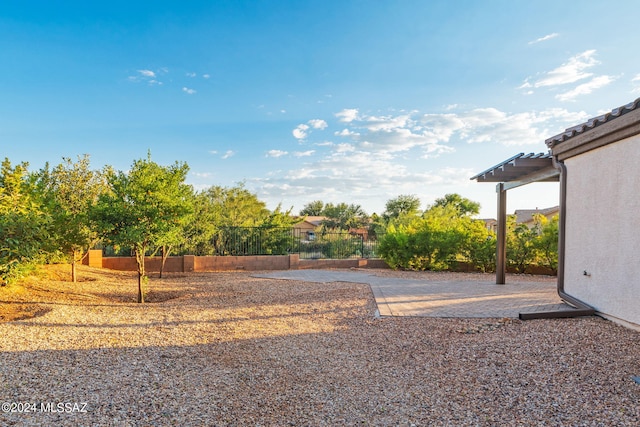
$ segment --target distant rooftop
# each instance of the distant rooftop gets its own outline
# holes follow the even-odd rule
[[[514,214],[516,217],[516,223],[525,223],[533,221],[533,215],[538,214],[545,216],[553,215],[559,212],[559,206],[552,207],[540,209],[525,209],[515,210]]]

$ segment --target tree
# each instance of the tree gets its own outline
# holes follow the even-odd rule
[[[472,262],[477,269],[486,270],[495,256],[495,238],[486,228],[483,221],[471,219],[470,214],[479,210],[479,204],[455,195],[446,195],[424,212],[422,216],[401,213],[396,217],[389,220],[385,235],[381,238],[378,252],[392,268],[427,269],[436,270],[449,269],[457,265],[458,260]]]
[[[507,217],[507,261],[509,265],[516,269],[517,273],[524,273],[528,265],[532,264],[535,260],[537,256],[537,252],[535,243],[538,233],[535,228],[529,228],[525,223],[517,224],[515,216],[511,215]]]
[[[28,173],[28,163],[24,162],[14,167],[6,157],[0,168],[0,282],[7,283],[18,279],[27,270],[44,255],[49,240],[50,219],[42,207],[42,201],[38,194],[33,176]]]
[[[551,220],[541,214],[534,214],[533,216],[535,227],[538,231],[538,236],[534,243],[534,246],[537,251],[543,265],[549,268],[555,273],[557,273],[558,263],[558,248],[559,226],[559,216],[557,215],[553,216]]]
[[[322,225],[327,229],[334,230],[342,230],[346,231],[363,227],[367,224],[368,216],[360,205],[341,203],[335,205],[332,203],[327,203],[324,207],[322,214],[326,219],[322,221]]]
[[[464,218],[460,218],[456,209],[452,205],[446,206],[435,206],[426,211],[422,217],[415,216],[408,223],[390,224],[380,243],[379,252],[384,259],[393,267],[398,267],[421,270],[440,270],[449,268],[458,255],[462,253],[467,238]]]
[[[434,201],[433,207],[442,206],[453,206],[457,211],[459,216],[469,216],[478,215],[480,208],[480,204],[469,199],[463,197],[458,194],[454,193],[452,194],[446,194],[443,198],[439,198]]]
[[[46,199],[49,213],[52,219],[53,233],[56,248],[64,253],[71,264],[71,276],[73,282],[77,282],[76,263],[81,260],[85,253],[96,240],[98,235],[91,223],[89,213],[91,208],[97,201],[99,195],[107,190],[103,172],[90,170],[89,155],[83,155],[75,164],[68,158],[63,158],[63,162],[50,171],[48,165],[38,173],[38,180]]]
[[[383,218],[387,221],[393,220],[403,216],[409,216],[417,214],[420,208],[420,199],[413,195],[400,195],[387,201],[385,207],[385,211],[383,214]]]
[[[317,200],[306,204],[300,212],[300,216],[319,216],[323,215],[324,204],[321,200]]]
[[[496,263],[496,247],[497,241],[495,232],[488,230],[483,220],[473,219],[466,217],[461,218],[465,222],[466,232],[466,239],[462,249],[462,255],[478,270],[485,272],[495,271]]]
[[[191,210],[190,199],[191,188],[184,183],[189,168],[187,164],[176,162],[172,166],[163,167],[152,161],[149,153],[146,159],[134,161],[129,173],[120,172],[108,174],[109,192],[101,195],[93,211],[93,216],[104,238],[113,245],[132,248],[136,258],[138,274],[138,303],[144,303],[143,283],[147,281],[145,266],[145,256],[151,247],[162,243],[184,220]]]
[[[282,241],[282,233],[276,238],[278,228],[289,228],[296,222],[290,215],[290,210],[282,213],[280,205],[272,212],[267,208],[265,203],[259,200],[257,196],[245,188],[242,183],[232,187],[213,186],[195,195],[195,209],[193,219],[186,227],[187,242],[183,250],[192,252],[197,255],[226,255],[236,252],[236,248],[231,247],[232,234],[236,241],[246,239],[258,232],[263,236],[265,242]],[[250,230],[255,229],[255,233]]]

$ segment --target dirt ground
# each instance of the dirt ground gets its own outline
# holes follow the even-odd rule
[[[597,317],[522,321],[506,319],[375,318],[376,304],[368,285],[342,282],[322,283],[256,278],[247,272],[172,274],[161,280],[151,276],[146,304],[136,304],[136,274],[80,267],[78,284],[68,281],[69,267],[54,266],[19,285],[0,288],[0,398],[2,405],[0,425],[115,426],[280,426],[285,425],[476,426],[615,426],[640,425],[640,385],[633,379],[640,374],[640,334]],[[429,273],[379,271],[386,276],[429,278]],[[50,411],[57,403],[72,411]]]

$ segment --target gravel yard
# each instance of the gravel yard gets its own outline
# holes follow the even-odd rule
[[[147,305],[135,304],[136,274],[82,268],[78,284],[52,279],[40,279],[22,287],[0,288],[0,388],[1,426],[248,426],[374,425],[379,426],[629,426],[640,425],[640,386],[632,378],[640,375],[640,334],[597,317],[548,320],[396,318],[375,318],[375,303],[368,285],[339,282],[325,284],[254,278],[247,272],[173,274],[164,279],[151,278]],[[429,277],[430,273],[377,272],[375,274]]]

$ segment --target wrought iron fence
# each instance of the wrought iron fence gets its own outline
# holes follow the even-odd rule
[[[366,238],[362,235],[343,232],[327,232],[309,233],[291,228],[263,227],[226,227],[218,230],[209,242],[208,248],[205,249],[205,254],[223,256],[276,255],[299,254],[301,259],[337,259],[360,258],[377,258],[378,240],[374,238]],[[127,248],[121,248],[117,250],[111,246],[103,247],[104,256],[133,256],[131,250]],[[178,255],[194,253],[187,248],[175,248],[174,253]]]
[[[359,258],[377,258],[378,243],[377,239],[366,238],[361,235],[344,232],[327,232],[311,234],[301,233],[297,229],[285,228],[241,227],[230,227],[219,231],[212,241],[216,255],[234,255],[238,256],[253,255],[270,255],[299,254],[301,259],[336,259]]]

